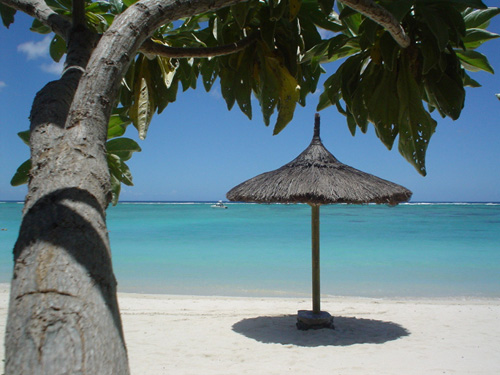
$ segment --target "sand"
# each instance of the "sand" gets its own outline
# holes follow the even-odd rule
[[[126,294],[121,292],[119,298],[132,375],[155,374],[334,374],[338,375],[361,374],[500,374],[500,299],[369,299],[349,297],[324,297],[321,308],[335,316],[336,330],[299,331],[295,328],[296,310],[309,309],[311,303],[308,299],[290,298],[248,298]],[[4,332],[8,299],[7,286],[0,288],[0,328]],[[3,336],[0,343],[3,348]],[[0,357],[3,361],[3,349]]]

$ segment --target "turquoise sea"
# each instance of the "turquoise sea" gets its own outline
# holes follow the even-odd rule
[[[310,207],[306,205],[289,205],[227,204],[228,209],[211,208],[211,203],[121,203],[107,211],[114,266],[120,291],[209,295],[264,296],[309,296],[311,285]],[[412,203],[392,207],[373,205],[331,205],[321,207],[321,292],[325,295],[343,295],[375,297],[500,297],[500,204]],[[12,270],[12,250],[20,223],[22,203],[0,203],[0,282],[9,282]]]

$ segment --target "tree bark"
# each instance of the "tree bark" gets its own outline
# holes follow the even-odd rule
[[[37,95],[32,106],[30,135],[32,170],[20,233],[14,251],[15,268],[12,283],[6,337],[6,374],[128,374],[128,363],[116,295],[116,282],[112,271],[110,248],[105,224],[106,192],[109,188],[104,146],[104,141],[97,142],[94,128],[68,130],[65,125],[74,96],[84,69],[94,47],[95,36],[81,28],[70,33],[67,64],[77,69],[69,69],[58,81],[50,82]]]
[[[143,0],[130,7],[116,19],[110,28],[94,47],[95,37],[82,28],[75,28],[69,33],[67,66],[60,80],[48,83],[37,95],[32,106],[30,132],[32,168],[20,232],[14,251],[14,266],[6,334],[6,375],[23,374],[129,374],[125,343],[116,295],[116,281],[112,270],[110,246],[106,227],[105,212],[110,200],[110,185],[105,146],[109,117],[116,98],[121,78],[144,40],[157,28],[165,22],[230,5],[239,0],[191,1]]]
[[[342,3],[348,6],[369,18],[383,27],[388,31],[396,42],[403,48],[408,48],[411,42],[405,31],[393,15],[383,7],[371,0],[338,0]]]
[[[221,56],[235,53],[248,47],[257,40],[257,34],[245,38],[236,42],[220,46],[212,47],[203,47],[195,48],[181,47],[174,47],[168,46],[155,42],[151,39],[145,41],[140,48],[140,52],[157,56],[161,56],[171,58],[197,58]]]
[[[32,17],[37,19],[47,26],[51,28],[53,32],[66,39],[70,26],[71,28],[71,22],[67,19],[55,12],[42,0],[0,0],[0,2],[12,8],[23,12]]]

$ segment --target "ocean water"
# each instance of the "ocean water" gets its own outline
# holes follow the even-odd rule
[[[114,268],[120,291],[158,293],[250,296],[310,296],[311,271],[310,207],[306,205],[288,205],[228,204],[229,209],[215,209],[208,203],[121,203],[107,211]],[[377,297],[500,297],[500,204],[434,204],[404,204],[394,207],[374,205],[330,205],[321,207],[321,292],[325,295],[343,295]],[[0,202],[0,282],[9,282],[12,270],[12,250],[20,223],[22,204]]]

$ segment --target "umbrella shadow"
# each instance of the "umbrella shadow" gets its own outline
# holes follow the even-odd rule
[[[409,331],[399,324],[391,322],[369,319],[350,317],[335,317],[334,320],[335,329],[325,329],[302,331],[298,330],[295,325],[296,321],[296,315],[282,315],[280,316],[265,316],[241,320],[233,325],[233,331],[260,342],[265,343],[276,343],[286,345],[293,345],[305,347],[332,346],[348,346],[358,344],[381,344],[401,338],[410,335]]]

